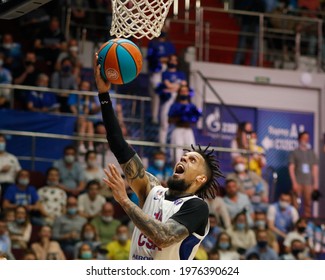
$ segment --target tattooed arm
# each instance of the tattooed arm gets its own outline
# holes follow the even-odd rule
[[[121,206],[128,215],[135,225],[142,233],[152,240],[154,244],[160,248],[165,248],[186,238],[189,234],[189,233],[186,227],[173,219],[169,219],[165,224],[160,221],[150,217],[142,211],[139,207],[129,200],[121,202]]]
[[[156,177],[149,173],[145,171],[144,167],[141,160],[136,153],[127,163],[121,165],[122,168],[128,182],[133,191],[138,195],[140,207],[142,207],[146,198],[150,191],[153,187],[160,184]]]
[[[116,201],[119,203],[135,225],[144,234],[150,239],[152,240],[155,245],[161,248],[167,247],[186,238],[189,234],[188,228],[173,219],[169,219],[166,223],[162,223],[161,221],[154,219],[145,213],[136,205],[129,199],[123,186],[124,185],[123,180],[121,176],[114,165],[108,165],[109,170],[104,170],[108,178],[103,180],[110,188]],[[149,177],[143,172],[143,178],[147,178],[149,181]],[[131,173],[135,175],[135,172]],[[134,180],[140,180],[139,178]]]

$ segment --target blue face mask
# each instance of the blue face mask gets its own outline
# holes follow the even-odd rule
[[[27,219],[21,218],[17,218],[16,221],[18,224],[24,224],[26,220]]]
[[[245,229],[246,226],[245,223],[236,223],[236,226],[237,230],[241,231]]]
[[[77,212],[77,208],[75,207],[71,207],[73,208],[67,208],[67,214],[71,215],[75,215]]]
[[[18,179],[18,184],[23,186],[27,186],[29,183],[29,179],[27,178],[22,178]]]
[[[92,257],[92,252],[90,251],[86,251],[81,253],[81,258],[84,259],[91,259]]]
[[[262,220],[257,220],[255,223],[256,228],[263,228],[264,229],[266,225],[266,222]]]
[[[225,250],[229,249],[230,244],[228,243],[230,242],[220,242],[219,244],[219,248],[223,250]]]
[[[5,142],[1,142],[0,145],[0,152],[1,152],[5,151],[6,147],[6,143]]]
[[[156,159],[158,160],[154,160],[154,164],[158,169],[162,169],[164,167],[165,163],[165,161],[164,160]]]

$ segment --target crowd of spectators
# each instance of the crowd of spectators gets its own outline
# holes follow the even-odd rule
[[[66,146],[62,155],[44,175],[44,184],[36,187],[31,184],[31,172],[22,168],[15,155],[7,152],[5,135],[0,135],[0,182],[1,186],[0,253],[10,259],[48,259],[52,260],[75,259],[128,259],[133,226],[103,183],[103,162],[97,154],[109,150],[108,144],[79,141],[75,146]],[[276,201],[269,201],[269,186],[262,176],[267,163],[263,149],[257,145],[258,136],[249,122],[239,124],[237,134],[231,144],[233,171],[226,176],[223,195],[208,201],[210,212],[210,230],[195,259],[223,259],[227,260],[252,259],[314,259],[324,252],[324,228],[317,219],[312,219],[310,197],[318,188],[316,180],[318,173],[315,169],[318,161],[308,145],[307,133],[300,134],[300,149],[290,155],[290,172],[294,193],[281,193]],[[15,39],[16,34],[6,33],[1,37],[0,50],[0,83],[53,88],[67,91],[58,95],[47,90],[15,91],[15,108],[44,113],[69,113],[77,115],[76,132],[80,135],[105,135],[103,124],[93,122],[92,116],[98,116],[100,109],[97,99],[89,96],[78,97],[73,90],[89,91],[93,89],[93,81],[82,76],[82,65],[79,55],[79,41],[75,39],[65,39],[58,17],[49,15],[44,28],[36,30],[30,38],[22,43]],[[196,144],[192,128],[201,116],[201,111],[190,101],[194,93],[190,87],[186,74],[178,69],[178,58],[175,46],[168,40],[167,33],[163,32],[159,38],[150,42],[148,46],[148,60],[150,81],[149,90],[152,95],[152,123],[160,125],[157,140],[162,148],[154,154],[147,170],[157,177],[164,187],[173,170],[168,162],[181,157],[182,150],[176,150],[175,155],[168,156],[164,148],[171,128],[170,143],[178,145]],[[75,8],[72,12],[74,21],[79,22],[88,17],[78,5],[87,1],[71,1]],[[0,108],[8,108],[11,102],[9,91],[0,88]],[[124,135],[128,134],[123,120],[121,106],[117,103],[116,108]],[[132,201],[137,202],[137,197],[125,183]],[[304,209],[296,204],[297,198],[304,198]],[[109,1],[94,1],[101,7],[107,7]],[[235,149],[246,149],[250,155],[238,153]],[[303,160],[305,151],[310,154],[308,163]],[[300,173],[296,169],[300,166],[304,166]]]

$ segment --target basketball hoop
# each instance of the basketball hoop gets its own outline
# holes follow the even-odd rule
[[[159,37],[170,7],[174,0],[112,0],[112,15],[113,13],[110,35],[119,38],[126,38],[132,36],[139,39],[145,36],[150,40],[155,37]]]

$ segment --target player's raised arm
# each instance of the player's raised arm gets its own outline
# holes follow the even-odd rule
[[[100,74],[100,67],[97,63],[98,57],[96,53],[94,63],[94,75],[99,95],[99,99],[101,104],[102,115],[107,134],[106,135],[111,150],[117,159],[124,172],[125,175],[130,186],[137,195],[141,206],[142,206],[152,186],[156,184],[150,174],[148,177],[141,160],[132,147],[125,141],[118,121],[115,115],[110,96],[108,92],[111,86],[110,82],[103,80]]]

